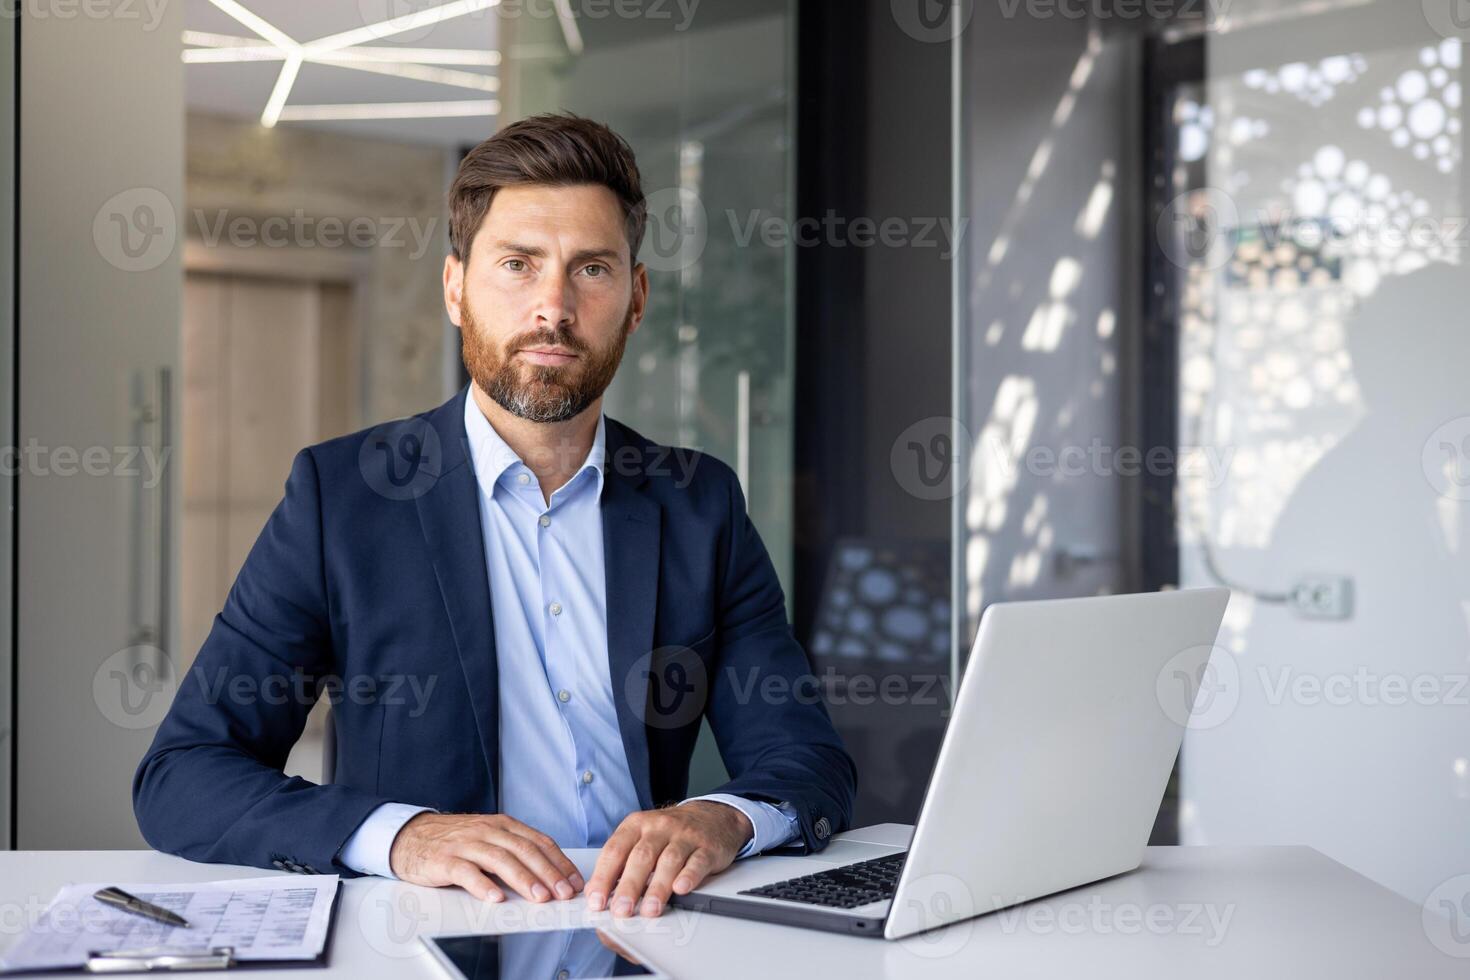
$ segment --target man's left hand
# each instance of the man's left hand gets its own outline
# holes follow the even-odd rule
[[[688,894],[708,876],[729,866],[755,832],[751,822],[740,810],[719,801],[696,800],[679,806],[634,813],[625,818],[603,847],[585,892],[592,910],[610,909],[615,916],[631,916],[636,911],[645,916],[660,916],[671,893]]]

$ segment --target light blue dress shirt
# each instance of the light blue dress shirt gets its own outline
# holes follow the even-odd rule
[[[498,666],[499,687],[501,811],[551,836],[562,849],[601,846],[626,816],[640,809],[617,721],[608,663],[606,589],[601,506],[606,422],[600,417],[591,451],[573,476],[546,501],[534,474],[486,420],[471,394],[465,400],[465,425],[477,481]],[[343,847],[339,860],[354,871],[394,878],[388,859],[394,838],[407,820],[431,808],[388,802],[373,811]],[[750,820],[755,832],[737,858],[780,846],[798,834],[796,811],[727,794],[700,796],[736,807]]]

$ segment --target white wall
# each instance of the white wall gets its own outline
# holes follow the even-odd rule
[[[1470,445],[1470,404],[1463,371],[1470,359],[1465,320],[1470,283],[1452,221],[1464,212],[1462,138],[1453,133],[1447,168],[1439,167],[1442,145],[1420,160],[1375,121],[1388,91],[1404,110],[1435,99],[1457,120],[1463,113],[1445,87],[1460,80],[1459,45],[1446,46],[1412,4],[1384,3],[1342,19],[1306,19],[1212,37],[1208,102],[1214,113],[1208,180],[1252,227],[1268,212],[1310,219],[1331,211],[1356,232],[1337,248],[1338,266],[1288,242],[1276,257],[1237,245],[1230,265],[1186,270],[1182,433],[1196,432],[1232,460],[1226,481],[1184,480],[1183,577],[1187,585],[1213,584],[1202,563],[1201,540],[1212,541],[1226,575],[1258,593],[1286,592],[1305,574],[1351,576],[1357,599],[1350,619],[1332,622],[1305,620],[1288,606],[1237,592],[1227,616],[1209,702],[1186,740],[1182,768],[1184,843],[1306,843],[1418,902],[1446,879],[1470,871]],[[1457,243],[1398,244],[1386,234],[1400,212],[1443,223]],[[1266,124],[1244,140],[1225,135],[1241,119]],[[1335,84],[1300,86],[1295,61]],[[1428,78],[1428,93],[1416,96],[1415,71]],[[1302,260],[1315,270],[1304,276],[1284,268]],[[1358,124],[1364,108],[1374,109],[1373,125]],[[1350,56],[1326,69],[1322,58]]]

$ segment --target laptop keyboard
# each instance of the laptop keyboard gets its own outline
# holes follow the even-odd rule
[[[906,854],[902,852],[896,854],[827,870],[742,891],[739,894],[835,908],[850,909],[892,897]]]

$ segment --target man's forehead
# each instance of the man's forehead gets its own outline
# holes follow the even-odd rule
[[[482,233],[493,224],[497,233],[507,230],[530,233],[540,229],[547,232],[564,233],[573,229],[593,235],[622,235],[622,211],[611,191],[599,185],[580,185],[565,187],[533,186],[504,188],[495,194],[481,229]]]

